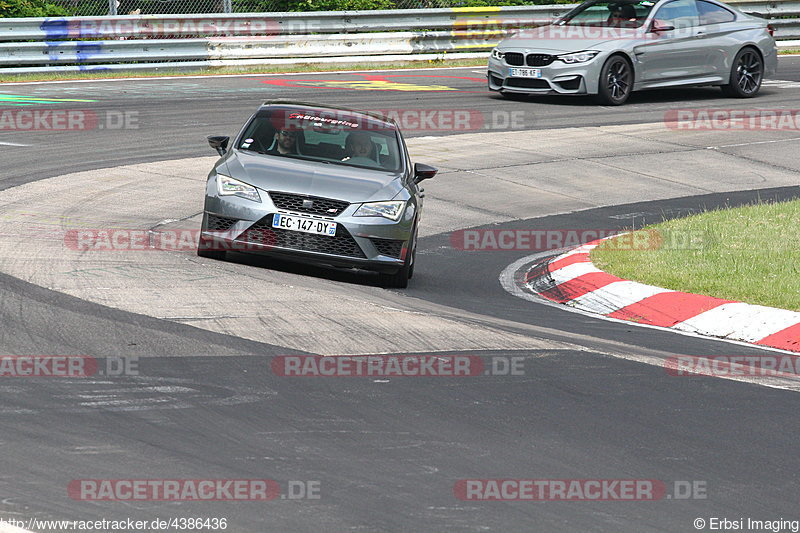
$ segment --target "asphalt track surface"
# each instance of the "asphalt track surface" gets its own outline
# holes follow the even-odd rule
[[[420,309],[432,306],[524,336],[532,325],[549,329],[553,348],[468,352],[483,357],[522,357],[525,375],[375,380],[367,378],[292,379],[275,376],[268,365],[273,356],[306,352],[101,306],[0,273],[0,353],[139,357],[140,375],[84,379],[2,379],[0,410],[0,518],[110,518],[227,517],[230,531],[692,531],[695,518],[798,519],[797,397],[794,391],[714,378],[673,378],[661,367],[624,359],[626,355],[661,358],[671,355],[765,354],[755,348],[599,320],[518,299],[503,291],[495,280],[504,267],[527,254],[477,253],[469,258],[447,247],[447,233],[420,239],[421,269],[402,296]],[[520,130],[660,122],[670,108],[800,108],[800,93],[794,83],[769,84],[757,100],[730,102],[712,88],[639,93],[623,108],[600,108],[583,98],[512,101],[486,96],[479,68],[369,74],[330,74],[20,85],[4,85],[2,93],[52,100],[36,106],[133,113],[138,127],[80,132],[2,132],[0,190],[67,173],[145,162],[209,156],[205,134],[233,134],[261,100],[280,97],[372,109],[461,109],[480,112],[485,121],[478,131],[491,131],[492,122],[522,109]],[[320,482],[320,498],[261,502],[89,502],[70,499],[66,488],[73,479],[274,479],[285,489],[293,479]],[[453,495],[458,479],[661,479],[672,493],[675,482],[696,481],[706,488],[706,497],[645,502],[463,502]],[[614,205],[536,218],[537,228],[622,228],[629,213],[640,213],[639,223],[762,198],[790,198],[799,195],[795,186]],[[341,284],[343,294],[357,290],[359,281],[350,274],[272,263],[277,272]],[[778,79],[800,83],[800,59],[782,57]],[[241,256],[235,261],[246,268],[264,268],[260,261]],[[532,221],[521,219],[490,227],[527,228]],[[406,131],[407,138],[465,132]],[[454,89],[431,91],[431,84]],[[67,103],[57,99],[94,100]]]

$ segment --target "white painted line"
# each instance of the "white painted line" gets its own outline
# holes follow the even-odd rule
[[[675,325],[674,328],[686,331],[693,331],[715,336],[728,337],[749,342],[756,342],[770,335],[800,322],[800,313],[791,311],[738,302],[721,305]]]
[[[626,280],[611,283],[570,301],[568,305],[574,306],[589,311],[602,314],[608,314],[657,294],[673,291],[632,281]]]
[[[787,84],[800,84],[800,82],[791,80],[763,80],[761,85],[770,86],[780,85]]]
[[[8,142],[4,142],[0,141],[0,145],[8,146],[27,147],[31,146],[31,145],[19,143]]]
[[[735,147],[777,143],[784,142],[795,141],[800,139],[800,137],[793,137],[791,138],[770,140],[766,141],[756,141],[743,143],[727,144],[728,145],[710,146],[705,148],[709,150],[714,150],[722,148]]]
[[[582,262],[578,263],[575,263],[559,269],[551,273],[551,275],[556,284],[560,284],[574,279],[580,276],[591,273],[596,273],[603,272],[597,268],[590,262]]]

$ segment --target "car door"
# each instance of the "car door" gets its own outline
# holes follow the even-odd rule
[[[700,76],[706,71],[705,58],[703,51],[704,39],[697,39],[699,19],[695,0],[672,0],[659,6],[651,20],[651,24],[644,43],[634,49],[641,72],[640,79],[648,85],[662,82],[666,84]],[[661,31],[657,28],[668,28],[672,28]]]
[[[699,25],[697,29],[697,38],[702,41],[703,47],[705,74],[727,80],[730,70],[730,50],[732,43],[736,44],[732,34],[737,30],[736,16],[733,12],[718,4],[704,0],[696,0],[699,17]]]

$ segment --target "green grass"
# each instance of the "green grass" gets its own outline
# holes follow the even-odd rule
[[[647,227],[637,233],[635,241],[611,239],[592,251],[591,258],[597,267],[619,277],[670,289],[792,310],[800,312],[800,199],[788,202],[768,203],[712,211]],[[626,243],[640,241],[644,246],[631,246]]]
[[[265,74],[293,73],[350,70],[416,69],[420,68],[486,66],[487,59],[452,59],[446,58],[441,60],[428,60],[418,61],[375,63],[319,63],[296,65],[282,65],[251,67],[225,67],[209,69],[186,70],[168,69],[161,71],[82,72],[31,74],[24,74],[20,75],[6,74],[0,75],[0,83],[15,82],[50,81],[144,77],[180,76],[185,75],[197,76],[201,75],[248,74],[256,75]]]

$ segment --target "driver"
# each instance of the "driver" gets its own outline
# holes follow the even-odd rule
[[[635,7],[629,3],[610,4],[609,7],[612,11],[608,21],[615,22],[636,22],[637,18]]]
[[[297,154],[297,142],[300,132],[297,130],[293,130],[284,128],[276,132],[274,136],[273,148],[266,152],[273,155]]]

